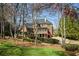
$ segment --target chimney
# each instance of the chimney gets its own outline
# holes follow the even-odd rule
[[[47,19],[45,17],[45,23]]]

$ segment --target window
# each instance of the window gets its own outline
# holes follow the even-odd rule
[[[40,25],[43,26],[43,24]]]
[[[44,37],[44,34],[39,34],[40,37]]]
[[[38,27],[40,27],[40,24],[38,24]]]
[[[41,34],[38,35],[41,37]]]

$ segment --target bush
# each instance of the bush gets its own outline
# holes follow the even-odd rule
[[[4,42],[6,41],[2,42],[0,47],[2,46],[11,47],[16,45],[10,42]]]
[[[54,44],[58,44],[59,42],[60,41],[56,39],[48,38],[38,37],[38,40],[42,41],[41,42]]]
[[[36,38],[42,42],[48,42],[46,40],[48,39],[41,37]]]
[[[59,40],[50,38],[48,41],[49,43],[58,44],[59,42]]]
[[[35,39],[35,36],[28,36],[29,38],[34,39]]]
[[[68,36],[67,34],[66,38],[72,40],[78,40],[78,39],[74,34],[72,35],[71,35]]]
[[[28,38],[24,38],[23,41],[27,41],[32,42],[33,40],[32,39],[27,37]]]
[[[78,45],[74,44],[68,44],[64,45],[65,50],[68,51],[74,51],[78,50]]]

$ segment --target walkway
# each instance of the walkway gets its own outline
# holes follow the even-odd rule
[[[74,44],[78,44],[79,46],[79,41],[73,40],[66,39],[66,43]],[[62,37],[53,37],[51,38],[59,40],[60,43],[62,43]]]

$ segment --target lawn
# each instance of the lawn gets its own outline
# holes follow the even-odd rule
[[[17,46],[8,42],[7,43],[5,42],[3,43],[1,43],[0,46],[0,55],[5,56],[64,56],[65,55],[64,52],[57,49],[51,48],[35,48],[29,47]]]

